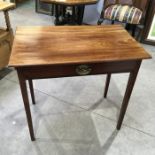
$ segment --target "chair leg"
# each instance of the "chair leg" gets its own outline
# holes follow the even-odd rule
[[[76,15],[75,6],[73,6],[72,9],[72,21],[75,25],[76,19]]]
[[[85,5],[80,5],[82,6],[78,6],[78,20],[77,21],[78,25],[82,25],[84,13],[85,7]]]
[[[114,21],[113,19],[111,22],[111,23],[113,26],[115,22]]]
[[[107,98],[107,94],[110,82],[111,77],[111,73],[109,73],[108,75],[107,73],[106,82],[104,93],[104,98]]]
[[[104,19],[103,20],[104,16],[104,11],[102,10],[99,20],[97,21],[97,25],[101,25],[102,24]]]
[[[54,8],[55,10],[54,4],[51,4],[51,15],[54,16],[55,11]]]
[[[126,30],[129,30],[130,28],[130,24],[127,23],[125,27]]]
[[[97,25],[101,25],[103,23],[103,19],[100,18],[97,23]]]
[[[136,40],[140,42],[142,41],[142,37],[141,39],[144,29],[144,25],[138,25],[137,27],[139,31],[136,37]]]
[[[60,6],[56,5],[55,6],[55,25],[59,25],[59,8],[58,7]]]
[[[5,11],[4,12],[5,20],[7,28],[7,30],[11,30],[11,26],[9,16],[9,14],[7,10]]]
[[[132,25],[132,36],[135,37],[136,27],[136,25]]]

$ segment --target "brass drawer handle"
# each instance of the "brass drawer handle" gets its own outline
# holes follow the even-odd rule
[[[91,74],[89,73],[93,70],[89,67],[91,66],[85,65],[79,65],[78,67],[77,65],[76,72],[78,75],[86,75]]]

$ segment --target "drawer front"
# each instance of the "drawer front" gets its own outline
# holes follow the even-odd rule
[[[59,77],[78,76],[83,76],[101,74],[112,73],[131,72],[136,67],[137,63],[137,61],[123,61],[121,62],[112,62],[96,63],[90,64],[92,63],[84,64],[80,64],[64,65],[46,66],[37,66],[23,67],[17,68],[17,72],[18,71],[26,78],[38,79],[43,78],[54,78]]]

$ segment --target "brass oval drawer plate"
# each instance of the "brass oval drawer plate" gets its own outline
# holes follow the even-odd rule
[[[82,75],[81,76],[90,74],[92,70],[90,67],[91,66],[85,65],[80,65],[76,67],[76,72],[78,75]]]

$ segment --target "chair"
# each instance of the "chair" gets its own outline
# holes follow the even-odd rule
[[[123,23],[127,24],[126,25],[126,29],[129,29],[129,27],[132,27],[132,36],[135,36],[135,32],[137,25],[144,24],[145,16],[148,5],[150,0],[105,0],[103,9],[101,13],[100,19],[98,21],[98,26],[99,24],[100,26],[104,19],[110,20],[113,25],[115,21]]]
[[[14,8],[16,4],[7,2],[0,1],[0,11],[3,11],[4,13],[5,20],[6,24],[6,28],[0,28],[0,69],[1,69],[6,66],[7,66],[9,60],[11,49],[13,38],[13,33],[10,23],[9,17],[8,10]]]

